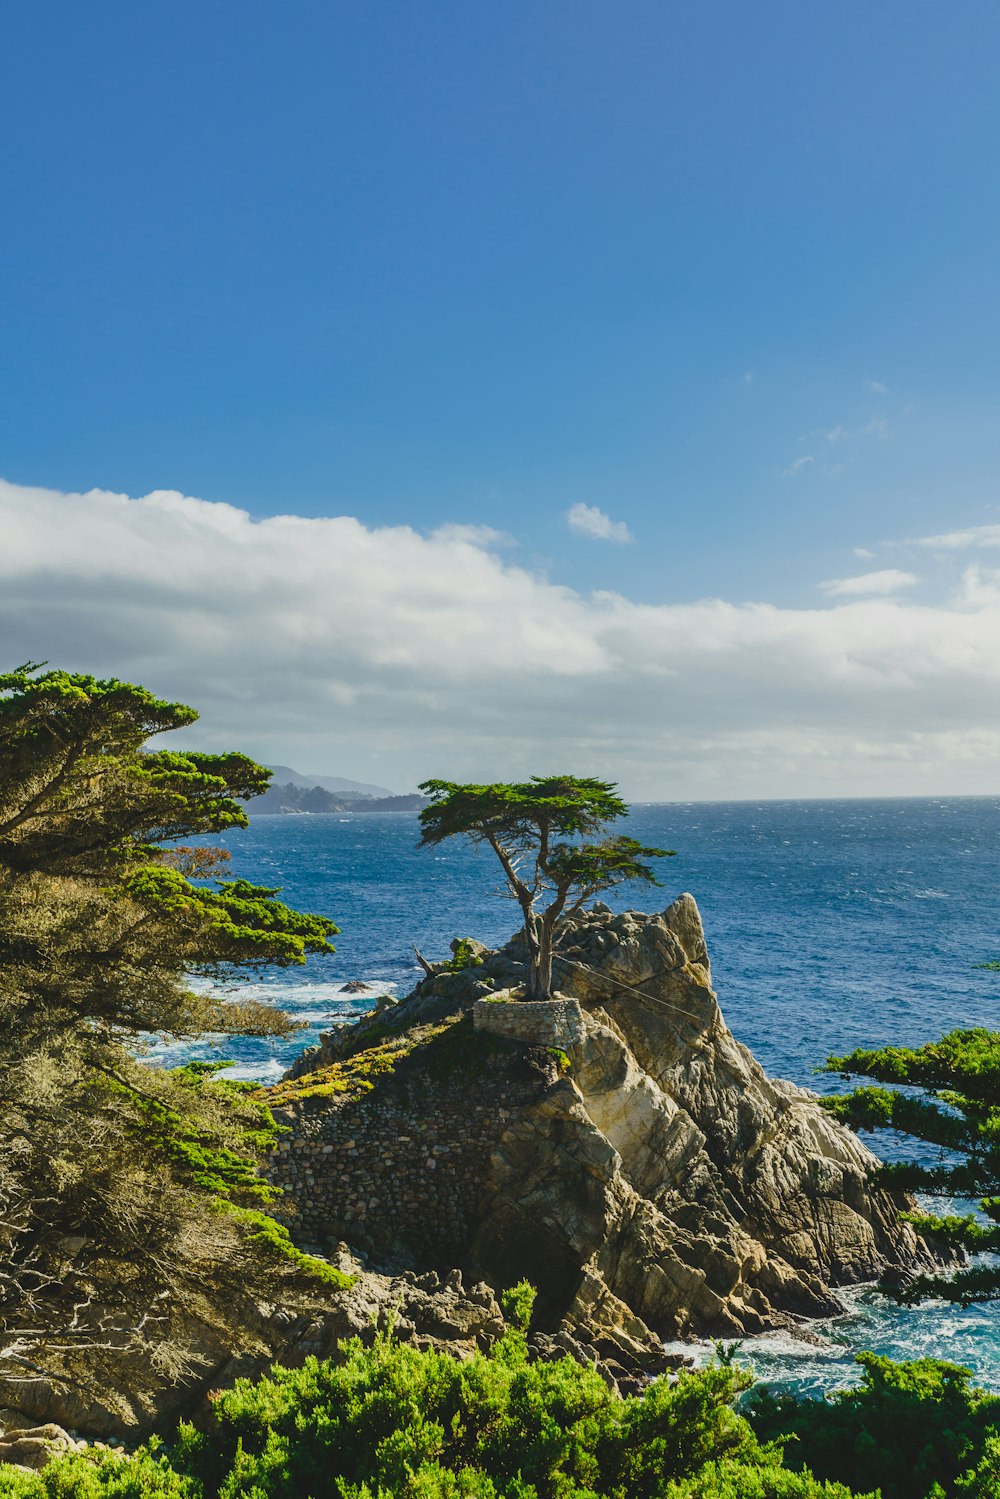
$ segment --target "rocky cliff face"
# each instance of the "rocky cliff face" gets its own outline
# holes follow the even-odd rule
[[[727,1028],[710,985],[709,961],[697,905],[685,894],[661,915],[617,915],[600,906],[567,929],[557,970],[561,1002],[538,1006],[517,1001],[522,953],[516,940],[498,954],[477,949],[478,967],[433,973],[403,1004],[335,1037],[306,1058],[282,1096],[291,1133],[272,1169],[297,1209],[299,1231],[311,1240],[346,1240],[366,1251],[371,1267],[418,1271],[458,1265],[467,1277],[505,1286],[525,1276],[539,1286],[542,1320],[598,1347],[638,1353],[657,1338],[750,1333],[839,1310],[835,1286],[874,1278],[891,1265],[911,1267],[929,1260],[926,1248],[897,1216],[901,1204],[869,1181],[876,1159],[805,1091],[768,1077]]]

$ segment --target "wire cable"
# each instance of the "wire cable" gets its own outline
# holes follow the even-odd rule
[[[554,960],[588,973],[603,981],[610,987],[618,991],[624,990],[637,995],[671,1012],[676,1012],[694,1021],[702,1027],[706,1024],[705,1017],[697,1015],[677,1004],[652,995],[636,986],[614,980],[589,964],[584,964],[557,953],[553,953]],[[665,974],[670,970],[661,970]],[[650,977],[659,976],[655,974]]]

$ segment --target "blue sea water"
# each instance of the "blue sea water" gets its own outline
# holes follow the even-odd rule
[[[715,984],[727,1022],[770,1072],[821,1091],[836,1091],[838,1080],[814,1071],[829,1054],[891,1042],[916,1044],[957,1026],[1000,1026],[1000,975],[974,966],[1000,953],[1000,798],[649,804],[634,806],[627,831],[644,841],[677,850],[662,866],[663,890],[625,887],[607,900],[618,909],[663,907],[683,889],[696,895],[705,923]],[[336,954],[238,985],[287,1008],[307,1026],[288,1042],[246,1041],[165,1047],[159,1057],[172,1061],[193,1055],[233,1058],[236,1075],[274,1080],[298,1051],[331,1023],[368,1009],[377,993],[405,994],[420,973],[411,944],[432,958],[444,957],[453,936],[468,935],[496,944],[516,927],[516,909],[501,896],[493,855],[456,843],[431,851],[417,849],[417,822],[409,816],[360,814],[344,817],[264,817],[219,839],[231,852],[233,874],[280,888],[289,904],[330,915],[342,929]],[[898,1357],[936,1356],[966,1364],[989,1386],[1000,1389],[1000,1307],[961,1309],[940,1303],[905,1312],[863,1287],[849,1293],[847,1316],[812,1328],[806,1340],[785,1335],[751,1340],[742,1354],[764,1378],[817,1392],[854,1381],[853,1352],[866,1347]],[[354,978],[373,986],[363,997],[343,993],[341,986]]]

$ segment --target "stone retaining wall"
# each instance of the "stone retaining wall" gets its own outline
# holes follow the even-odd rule
[[[553,999],[539,1002],[489,1000],[477,1001],[472,1010],[475,1029],[514,1041],[563,1049],[569,1049],[583,1042],[585,1031],[583,1012],[576,999]]]
[[[297,1241],[334,1244],[343,1239],[371,1255],[376,1262],[417,1269],[447,1269],[457,1261],[472,1232],[488,1178],[490,1157],[513,1110],[521,1108],[546,1085],[541,1075],[524,1067],[523,1055],[495,1058],[489,1068],[447,1083],[418,1074],[384,1081],[365,1097],[306,1099],[274,1112],[279,1121],[293,1126],[271,1156],[266,1175],[286,1191],[286,1213],[278,1202],[272,1210],[287,1223]]]

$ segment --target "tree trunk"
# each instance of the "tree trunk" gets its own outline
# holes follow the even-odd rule
[[[543,920],[535,923],[533,932],[526,927],[529,963],[529,970],[525,996],[530,1000],[549,1000],[552,996],[553,941],[551,932]]]

